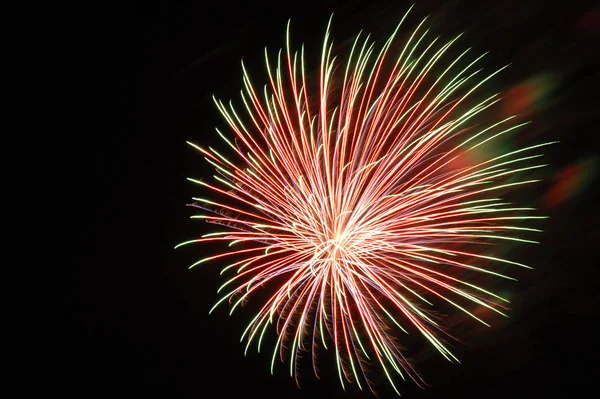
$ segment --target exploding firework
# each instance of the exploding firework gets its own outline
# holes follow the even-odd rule
[[[512,117],[474,125],[501,98],[497,93],[474,102],[473,93],[502,69],[484,75],[478,64],[483,56],[471,58],[469,49],[449,58],[448,53],[459,37],[445,43],[430,39],[422,21],[400,46],[394,45],[401,23],[381,49],[359,33],[345,62],[336,62],[328,24],[321,59],[318,84],[312,93],[306,74],[304,51],[292,52],[288,24],[287,45],[273,60],[265,53],[269,81],[262,92],[256,90],[242,62],[245,116],[215,98],[216,105],[228,123],[232,135],[220,134],[234,156],[192,144],[216,170],[215,183],[189,179],[212,192],[212,199],[194,198],[201,215],[192,216],[220,226],[224,229],[181,244],[226,242],[231,249],[196,262],[232,260],[222,271],[234,274],[219,290],[222,296],[215,306],[229,302],[232,312],[259,290],[268,294],[242,335],[247,350],[255,344],[259,351],[268,331],[276,331],[271,371],[278,357],[289,362],[290,373],[297,378],[299,356],[310,353],[315,374],[319,375],[315,353],[320,349],[333,351],[342,387],[349,382],[374,390],[371,376],[377,367],[397,392],[396,376],[423,384],[401,345],[403,333],[418,331],[445,359],[456,361],[447,341],[450,336],[437,310],[444,304],[487,325],[476,307],[505,315],[507,300],[481,285],[477,275],[514,280],[498,266],[529,267],[488,252],[488,246],[504,242],[531,242],[523,234],[540,231],[523,225],[531,219],[542,218],[531,214],[532,208],[515,207],[498,195],[538,180],[522,178],[523,172],[542,167],[535,151],[550,142],[484,156],[480,147],[495,143],[520,127]],[[399,53],[393,60],[389,55],[393,47]]]

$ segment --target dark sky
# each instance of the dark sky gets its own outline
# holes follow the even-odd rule
[[[73,328],[68,336],[66,388],[82,397],[155,394],[165,397],[357,398],[370,396],[354,391],[344,394],[334,373],[317,382],[306,369],[303,390],[298,390],[282,364],[271,377],[268,356],[251,355],[245,359],[239,338],[249,314],[229,317],[224,309],[209,317],[208,311],[217,298],[220,265],[212,263],[189,272],[188,265],[208,252],[200,246],[174,251],[173,245],[210,231],[210,227],[188,219],[192,211],[184,205],[200,192],[184,178],[213,175],[200,156],[185,144],[185,140],[220,146],[213,127],[225,127],[211,100],[212,94],[237,100],[241,83],[240,58],[259,76],[263,71],[263,46],[276,49],[284,44],[286,19],[292,18],[294,36],[318,54],[328,17],[334,11],[334,37],[340,41],[363,29],[384,38],[399,20],[410,3],[359,1],[249,2],[245,5],[213,0],[150,2],[104,10],[108,18],[96,26],[92,47],[97,50],[97,69],[87,75],[100,103],[95,116],[102,130],[83,157],[93,165],[92,178],[86,179],[93,200],[88,229],[77,238],[81,246],[70,314]],[[434,357],[420,367],[431,388],[424,392],[408,384],[401,387],[407,398],[460,398],[553,397],[560,392],[584,392],[597,386],[593,378],[598,375],[596,331],[599,296],[597,247],[600,240],[598,201],[599,150],[598,71],[600,20],[598,10],[578,1],[556,2],[538,0],[493,2],[455,0],[447,2],[419,1],[412,21],[431,13],[435,32],[448,36],[466,30],[465,45],[473,44],[479,52],[490,50],[489,66],[514,63],[497,83],[510,90],[544,73],[551,88],[530,111],[539,140],[561,140],[560,148],[550,151],[548,178],[535,199],[549,217],[540,245],[519,254],[537,269],[524,275],[514,289],[512,318],[457,351],[464,364],[453,365]]]

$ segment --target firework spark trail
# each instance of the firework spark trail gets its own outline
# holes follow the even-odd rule
[[[434,80],[432,73],[459,36],[436,48],[439,38],[429,40],[424,19],[409,37],[387,75],[388,54],[405,16],[378,54],[369,38],[357,37],[345,65],[339,91],[333,85],[340,82],[328,26],[322,53],[317,104],[311,103],[305,71],[304,49],[292,54],[288,23],[287,50],[279,52],[274,63],[264,51],[269,81],[261,94],[256,91],[242,62],[244,90],[240,93],[247,114],[245,122],[232,105],[214,100],[234,134],[234,142],[217,130],[238,158],[233,162],[213,148],[206,149],[192,144],[217,171],[215,185],[191,179],[227,201],[193,198],[204,212],[196,217],[228,228],[185,243],[229,241],[229,247],[243,243],[244,249],[234,249],[197,261],[193,266],[211,260],[238,259],[223,270],[237,273],[218,290],[225,293],[213,308],[229,300],[232,312],[259,289],[270,286],[271,294],[241,336],[247,348],[256,343],[259,351],[269,325],[275,324],[278,339],[271,361],[289,359],[290,373],[297,378],[297,361],[301,351],[311,352],[314,371],[319,376],[315,355],[319,345],[334,350],[341,384],[354,381],[362,389],[365,383],[373,391],[367,368],[377,363],[397,393],[393,373],[424,383],[404,356],[397,339],[398,331],[408,332],[402,321],[415,328],[448,360],[457,361],[442,337],[448,334],[429,309],[444,301],[482,323],[488,325],[465,306],[466,301],[504,315],[506,299],[459,277],[466,270],[507,279],[513,278],[493,270],[492,264],[528,266],[461,247],[505,241],[536,242],[511,235],[540,230],[520,226],[524,221],[542,217],[527,214],[532,208],[515,207],[497,197],[495,193],[537,181],[533,180],[510,181],[506,179],[546,165],[529,163],[542,155],[530,153],[550,143],[530,146],[456,168],[452,164],[483,144],[495,140],[522,126],[513,124],[513,116],[477,130],[467,124],[501,99],[495,94],[465,109],[463,105],[480,86],[503,69],[482,77],[482,69],[475,69],[482,56],[459,68],[469,49],[449,61]]]

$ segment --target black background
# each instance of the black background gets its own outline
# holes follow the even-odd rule
[[[93,199],[84,222],[89,228],[76,237],[81,247],[69,316],[72,322],[62,356],[66,366],[64,386],[77,395],[158,395],[162,397],[262,397],[269,398],[370,397],[353,389],[344,394],[334,373],[319,382],[305,369],[302,390],[298,390],[282,364],[271,377],[268,357],[251,354],[245,359],[239,337],[249,316],[242,311],[233,318],[223,309],[209,317],[208,310],[216,300],[220,266],[212,262],[190,272],[187,267],[207,250],[199,245],[175,251],[173,245],[209,231],[211,227],[188,219],[192,212],[184,205],[200,192],[184,178],[213,175],[201,157],[185,141],[221,146],[213,127],[225,127],[210,97],[237,100],[241,82],[240,58],[244,58],[257,84],[263,76],[263,48],[278,49],[284,45],[286,20],[292,17],[293,37],[307,45],[309,55],[317,56],[329,15],[334,12],[334,37],[342,40],[363,29],[382,39],[393,29],[410,3],[348,0],[313,2],[149,2],[102,9],[102,23],[94,25],[94,40],[85,45],[98,55],[85,81],[98,101],[94,123],[102,127],[82,157],[94,167],[86,188]],[[544,227],[541,246],[524,251],[522,256],[537,269],[522,276],[515,287],[511,319],[457,352],[463,363],[455,366],[435,357],[419,367],[432,387],[424,391],[407,384],[401,386],[405,397],[543,397],[595,390],[597,373],[598,269],[597,245],[600,240],[597,180],[589,182],[582,193],[543,211],[552,218]],[[582,2],[519,1],[487,2],[457,0],[448,2],[420,1],[411,16],[413,24],[426,14],[432,14],[431,26],[446,38],[465,29],[464,45],[473,44],[479,52],[490,50],[489,67],[512,61],[513,65],[498,81],[507,88],[541,71],[551,71],[560,77],[550,105],[533,116],[543,140],[561,140],[560,148],[550,151],[551,177],[586,156],[598,156],[598,40],[600,29],[598,10]]]

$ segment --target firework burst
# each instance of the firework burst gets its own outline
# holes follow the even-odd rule
[[[328,26],[322,53],[317,91],[311,93],[305,70],[304,51],[291,52],[288,23],[287,48],[272,59],[265,50],[269,81],[262,92],[255,89],[242,62],[245,116],[215,98],[216,105],[230,126],[232,139],[218,132],[235,156],[227,157],[213,148],[194,146],[217,171],[215,184],[189,178],[213,193],[212,199],[194,198],[202,214],[193,217],[224,226],[223,230],[181,244],[226,242],[231,249],[196,262],[233,260],[223,271],[234,274],[219,290],[222,296],[215,306],[229,302],[232,312],[259,290],[269,294],[242,334],[247,350],[254,344],[260,350],[266,332],[276,329],[276,344],[272,355],[271,370],[278,357],[289,362],[290,373],[297,378],[298,360],[302,352],[310,352],[315,373],[319,375],[315,354],[318,348],[330,349],[335,355],[340,384],[351,382],[374,390],[369,375],[378,366],[397,393],[395,374],[423,384],[400,345],[402,333],[417,331],[448,360],[457,360],[448,347],[448,334],[434,309],[444,303],[486,325],[486,321],[472,310],[476,306],[504,315],[507,300],[480,285],[474,274],[510,279],[497,265],[528,267],[483,251],[484,246],[508,241],[529,242],[522,234],[538,230],[522,225],[533,217],[530,208],[517,207],[499,198],[499,194],[530,183],[535,179],[515,179],[523,172],[545,166],[534,162],[542,155],[534,152],[549,142],[473,160],[470,155],[521,127],[512,117],[473,127],[474,121],[501,99],[497,93],[474,103],[472,93],[501,70],[485,75],[477,65],[483,56],[471,58],[469,49],[450,58],[447,54],[459,37],[441,44],[439,38],[431,39],[423,20],[400,47],[393,60],[389,54],[402,22],[379,51],[369,38],[358,35],[345,62],[336,63]]]

